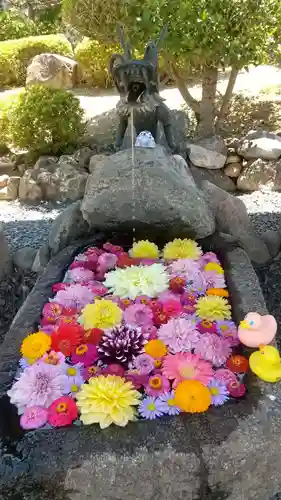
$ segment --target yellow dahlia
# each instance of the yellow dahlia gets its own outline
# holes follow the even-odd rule
[[[206,264],[204,268],[205,271],[212,271],[217,273],[218,274],[224,274],[224,271],[222,267],[218,264],[214,262],[210,262]]]
[[[80,321],[83,325],[85,330],[89,330],[93,328],[103,329],[109,329],[114,327],[120,324],[122,320],[122,315],[123,313],[120,307],[115,303],[109,300],[104,299],[100,300],[96,300],[93,304],[89,304],[82,310],[82,314],[80,317]]]
[[[21,347],[21,352],[24,358],[29,359],[29,364],[42,357],[46,352],[50,350],[51,346],[51,337],[45,333],[40,331],[29,335],[23,340]]]
[[[140,258],[157,259],[159,256],[159,250],[156,244],[153,243],[147,240],[143,240],[133,244],[133,246],[129,252],[130,257],[135,258]]]
[[[139,404],[139,400],[142,394],[135,390],[132,382],[126,382],[124,378],[112,374],[107,376],[91,377],[88,384],[83,384],[80,391],[76,396],[77,404],[81,414],[81,421],[85,424],[99,423],[100,427],[103,429],[114,423],[119,426],[123,427],[127,425],[129,421],[135,420],[136,416],[136,412],[134,406]]]
[[[134,299],[138,296],[143,295],[150,297],[156,297],[160,293],[168,289],[169,287],[169,276],[163,264],[157,263],[148,266],[133,266],[122,269],[117,269],[106,274],[106,278],[104,284],[110,291],[110,292],[119,297]]]
[[[208,409],[211,403],[211,394],[208,388],[198,381],[194,380],[185,380],[179,384],[175,390],[175,395],[174,399],[175,405],[185,412],[193,413],[197,413],[204,412]]]
[[[228,302],[225,298],[217,296],[206,296],[199,299],[196,305],[196,313],[199,318],[205,320],[213,321],[222,320],[231,320],[231,308]]]
[[[202,254],[202,250],[194,240],[188,239],[174,239],[173,241],[166,244],[163,251],[163,255],[165,260],[187,259],[191,259],[195,260],[199,259]]]

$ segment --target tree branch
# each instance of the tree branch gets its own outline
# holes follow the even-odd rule
[[[229,103],[233,94],[233,92],[236,80],[239,72],[239,68],[232,66],[227,86],[225,93],[223,97],[222,104],[217,117],[216,126],[217,131],[218,129],[220,124],[228,111],[229,107]]]
[[[187,103],[197,116],[200,114],[200,106],[198,101],[192,96],[187,87],[184,80],[180,75],[174,63],[166,53],[164,56],[165,62],[168,67],[172,77],[177,85],[178,89],[182,96],[185,102]]]

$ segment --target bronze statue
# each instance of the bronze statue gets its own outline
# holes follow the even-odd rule
[[[115,85],[120,95],[120,100],[117,105],[117,109],[119,117],[119,123],[116,138],[116,148],[120,149],[127,129],[129,117],[133,107],[134,124],[137,135],[143,131],[149,131],[157,143],[157,130],[158,122],[162,122],[165,135],[168,145],[173,153],[178,153],[178,148],[173,138],[172,125],[172,117],[169,108],[164,104],[164,100],[160,97],[159,92],[158,63],[158,48],[167,31],[166,27],[164,27],[157,42],[150,41],[146,46],[143,59],[139,60],[133,59],[130,46],[125,42],[122,29],[119,26],[119,34],[124,54],[113,54],[110,60],[109,70]]]

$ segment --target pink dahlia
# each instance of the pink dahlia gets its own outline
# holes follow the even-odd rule
[[[237,382],[237,378],[235,374],[226,368],[223,368],[216,370],[214,374],[214,379],[218,380],[226,384],[227,385],[230,383],[235,382],[233,383]]]
[[[109,252],[118,256],[119,254],[124,252],[124,250],[121,246],[113,245],[110,243],[106,243],[103,245],[103,249],[107,252]]]
[[[162,309],[165,314],[170,318],[174,318],[179,316],[180,315],[182,311],[182,307],[180,302],[177,298],[177,300],[173,299],[168,299],[170,300],[164,300],[162,303]]]
[[[117,257],[115,254],[111,253],[103,253],[98,259],[97,267],[97,271],[99,271],[99,268],[102,268],[106,272],[111,269],[114,269],[117,263],[118,258]]]
[[[203,270],[205,266],[205,265],[211,262],[220,265],[220,262],[214,252],[206,252],[200,257],[199,262],[200,265]]]
[[[146,341],[147,340],[153,340],[157,339],[158,335],[158,331],[156,327],[153,325],[148,325],[141,328],[142,333]]]
[[[88,283],[87,286],[92,293],[96,296],[100,296],[101,297],[107,294],[108,293],[108,289],[102,284],[97,281],[93,281],[95,282]]]
[[[220,274],[215,272],[216,271],[204,271],[204,277],[207,289],[212,288],[225,288],[226,284],[224,274]]]
[[[67,289],[70,285],[70,283],[56,283],[52,286],[52,290],[54,294],[62,290],[63,290]]]
[[[123,319],[124,317],[124,322],[128,324],[129,325],[143,327],[152,325],[153,319],[153,314],[151,310],[148,306],[141,304],[134,304],[132,305],[131,305],[125,309]]]
[[[173,385],[174,388],[181,382],[185,380],[196,380],[200,382],[204,385],[208,385],[211,380],[213,376],[213,371],[211,363],[207,361],[202,360],[198,355],[190,353],[177,353],[174,355],[168,354],[164,359],[162,370],[163,375],[170,380],[174,380]]]
[[[45,408],[38,406],[32,406],[34,407],[26,408],[23,414],[20,419],[20,425],[23,429],[28,430],[41,428],[42,427],[46,424],[48,416],[48,410]]]
[[[144,353],[145,354],[141,354],[135,358],[134,363],[135,368],[137,369],[139,373],[143,375],[147,375],[151,373],[154,369],[155,368],[154,363],[154,359],[150,356],[149,355]]]
[[[67,376],[62,371],[59,366],[56,366],[44,363],[37,363],[32,365],[21,373],[11,389],[7,394],[10,398],[12,404],[16,405],[21,412],[27,407],[38,406],[47,407],[57,398],[63,395],[67,381]]]
[[[201,337],[199,333],[196,329],[196,325],[191,321],[187,319],[183,318],[176,318],[168,321],[168,323],[160,327],[158,333],[158,338],[163,341],[165,345],[167,345],[171,353],[176,353],[186,351],[190,351],[194,348]]]
[[[71,360],[73,364],[81,363],[85,366],[89,366],[93,364],[98,358],[98,350],[96,346],[92,344],[82,344],[78,346],[77,346],[71,356]]]
[[[229,357],[232,351],[229,345],[228,341],[216,335],[209,333],[205,333],[200,336],[200,338],[195,347],[195,353],[207,361],[210,361],[214,366],[219,367],[223,365]]]
[[[75,268],[68,271],[66,277],[68,282],[79,283],[90,281],[94,280],[95,276],[93,272],[91,270],[83,268],[84,267],[77,267],[79,268]]]
[[[87,288],[79,284],[74,284],[70,286],[65,290],[62,290],[58,292],[54,298],[55,302],[65,307],[75,308],[80,310],[88,304],[93,302],[95,294]]]
[[[145,387],[145,391],[147,395],[156,397],[170,391],[170,384],[169,380],[165,377],[159,374],[157,374],[150,377],[148,383]]]
[[[167,291],[161,292],[158,296],[158,301],[163,304],[165,302],[171,300],[179,301],[180,303],[180,298],[178,294],[176,293],[174,293],[168,290],[165,290]]]
[[[200,292],[205,292],[206,288],[205,284],[204,275],[200,268],[199,262],[191,259],[180,259],[169,265],[169,271],[172,277],[181,277],[186,279],[186,287],[189,289],[196,290]]]

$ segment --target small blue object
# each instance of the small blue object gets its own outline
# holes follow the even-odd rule
[[[142,148],[155,148],[156,146],[155,141],[152,135],[149,131],[143,131],[136,137],[135,147]]]

